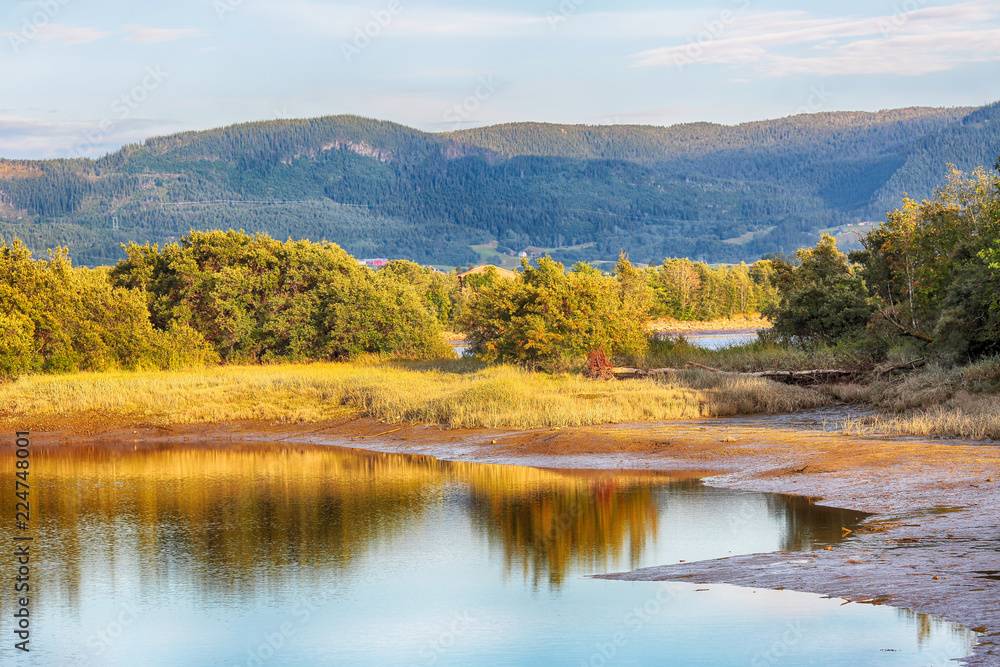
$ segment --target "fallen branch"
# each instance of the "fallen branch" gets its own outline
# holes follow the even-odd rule
[[[899,370],[911,370],[919,368],[926,365],[926,359],[921,358],[911,361],[897,364],[879,369],[878,373],[881,375],[887,374]]]
[[[727,371],[722,370],[709,367],[699,364],[692,362],[688,362],[690,363],[685,364],[685,367],[695,367],[717,373],[726,373]]]
[[[880,313],[885,321],[899,329],[904,334],[925,342],[934,343],[935,339],[906,326],[896,318],[888,311],[880,307],[879,309]]]
[[[818,369],[795,371],[730,372],[691,362],[685,365],[685,368],[697,368],[720,374],[767,379],[788,384],[805,385],[827,384],[860,380],[869,372],[872,368],[838,369]],[[618,380],[661,377],[669,374],[683,372],[684,369],[666,368],[648,370],[625,367],[610,368],[611,374]],[[927,364],[925,358],[906,362],[878,369],[879,375],[900,371],[917,369]]]

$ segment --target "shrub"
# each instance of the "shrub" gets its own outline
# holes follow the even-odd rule
[[[650,290],[643,276],[623,256],[618,263],[615,276],[605,276],[588,265],[579,264],[567,272],[563,265],[546,257],[539,260],[537,269],[524,262],[524,269],[513,280],[500,280],[486,283],[471,296],[462,323],[474,352],[489,362],[514,362],[556,372],[579,367],[590,351],[602,347],[610,356],[643,354],[647,346],[646,331],[652,299]]]
[[[138,290],[146,294],[153,321],[164,329],[177,322],[203,334],[225,362],[327,359],[349,357],[364,353],[398,353],[408,356],[431,356],[449,353],[440,340],[441,326],[415,288],[404,279],[409,267],[403,265],[376,275],[334,244],[303,241],[279,242],[263,234],[252,235],[231,231],[193,232],[178,243],[163,248],[131,245],[126,248],[129,257],[113,268],[112,275],[118,285]]]

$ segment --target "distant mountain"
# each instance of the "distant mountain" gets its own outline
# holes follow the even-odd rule
[[[561,261],[613,260],[623,248],[638,262],[659,262],[671,255],[717,262],[751,260],[765,252],[788,251],[815,241],[818,230],[881,217],[898,203],[903,192],[923,198],[942,182],[948,162],[965,169],[994,164],[1000,154],[1000,103],[980,108],[910,108],[871,113],[847,112],[814,114],[729,126],[698,122],[670,127],[557,125],[524,122],[433,135],[393,123],[351,116],[261,122],[154,138],[96,160],[0,161],[0,236],[20,236],[35,250],[67,244],[78,264],[109,264],[121,256],[120,241],[166,242],[194,229],[232,228],[335,241],[359,257],[402,257],[429,264],[464,265],[480,258],[472,246],[495,245],[502,251],[545,248]]]

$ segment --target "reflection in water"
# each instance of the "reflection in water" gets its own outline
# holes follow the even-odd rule
[[[391,548],[392,539],[445,498],[465,497],[475,528],[502,554],[507,573],[519,566],[526,581],[558,587],[571,567],[587,573],[639,567],[659,529],[660,508],[683,503],[725,516],[735,537],[757,530],[762,514],[783,523],[780,548],[790,550],[840,540],[841,526],[857,523],[862,514],[814,506],[803,498],[718,491],[688,477],[661,473],[569,471],[442,461],[430,457],[372,453],[328,447],[237,446],[225,448],[167,446],[126,452],[110,448],[86,447],[40,449],[36,458],[37,479],[45,481],[35,492],[45,520],[47,547],[60,561],[58,586],[72,599],[77,597],[81,570],[102,563],[113,569],[118,558],[143,560],[142,581],[150,586],[166,577],[186,576],[207,597],[256,594],[262,585],[303,574],[298,563],[340,568],[376,548]]]
[[[647,562],[651,544],[660,534],[681,544],[694,536],[676,533],[677,523],[696,530],[707,527],[703,521],[678,521],[673,508],[697,519],[726,517],[721,529],[742,544],[763,528],[760,522],[770,520],[780,525],[778,550],[805,550],[819,544],[831,544],[843,540],[842,526],[855,526],[865,516],[858,512],[815,506],[807,498],[725,491],[704,486],[698,479],[649,474],[635,475],[575,472],[559,472],[534,484],[499,492],[493,487],[472,487],[472,517],[494,546],[502,547],[505,571],[509,572],[519,563],[525,579],[537,587],[546,576],[551,587],[558,588],[569,570],[596,572],[643,567]],[[660,516],[665,511],[672,520],[661,530]]]
[[[519,489],[511,488],[505,493],[497,493],[491,488],[474,485],[472,489],[472,516],[476,525],[487,537],[493,546],[502,548],[505,573],[509,574],[518,562],[525,579],[537,587],[544,576],[552,587],[558,587],[572,563],[580,570],[598,572],[622,561],[622,554],[628,553],[630,565],[640,562],[649,536],[656,534],[658,515],[653,488],[647,484],[636,485],[614,477],[587,479],[555,475],[542,483]],[[584,483],[567,484],[569,479]]]
[[[217,596],[251,595],[284,578],[319,572],[315,567],[300,570],[296,565],[305,562],[321,566],[342,566],[380,540],[391,539],[420,511],[423,489],[436,483],[436,476],[427,464],[402,457],[352,455],[319,449],[244,447],[221,450],[194,447],[148,449],[124,454],[104,448],[80,447],[37,451],[35,480],[45,480],[36,493],[44,522],[46,549],[60,561],[58,586],[74,599],[83,569],[115,569],[117,559],[142,560],[141,583],[149,586],[187,576],[184,585],[201,591],[209,599]]]
[[[468,496],[479,530],[503,546],[506,562],[524,562],[526,578],[548,577],[553,583],[561,580],[571,562],[596,571],[628,549],[633,563],[637,562],[647,538],[658,527],[653,485],[667,485],[676,478],[649,473],[617,474],[567,473],[530,468],[440,461],[430,457],[372,453],[328,447],[235,446],[226,448],[164,446],[130,451],[98,447],[62,447],[37,450],[35,499],[41,509],[47,549],[60,560],[57,585],[73,600],[77,595],[82,568],[115,567],[117,559],[142,560],[141,577],[145,585],[186,574],[207,598],[255,593],[272,581],[301,574],[298,563],[342,568],[377,546],[385,547],[407,526],[419,521],[424,511],[457,491]],[[0,520],[7,520],[12,507],[2,506]]]
[[[326,610],[330,627],[381,622],[388,615],[408,613],[395,627],[415,627],[437,613],[450,620],[454,603],[464,595],[496,606],[476,613],[485,615],[511,608],[513,618],[533,613],[543,625],[564,618],[577,627],[552,626],[571,643],[561,651],[585,650],[591,633],[618,623],[642,588],[619,582],[581,582],[580,575],[673,562],[779,549],[798,550],[841,540],[841,527],[855,525],[864,515],[812,505],[807,499],[712,489],[688,474],[635,471],[570,471],[439,461],[430,457],[373,453],[331,447],[276,445],[213,446],[57,447],[36,449],[33,460],[32,497],[38,548],[46,557],[38,566],[40,624],[77,649],[87,643],[89,617],[116,618],[122,599],[154,609],[168,606],[191,617],[195,634],[199,623],[223,622],[215,634],[203,633],[208,643],[246,614],[258,614],[265,631],[307,593],[336,589],[344,601]],[[121,663],[92,656],[96,664],[175,664],[140,642],[136,648],[121,646]],[[240,648],[257,637],[249,629],[226,645],[208,646],[223,664],[244,664]],[[301,655],[290,653],[273,664],[324,664],[330,648],[319,643]],[[376,602],[386,599],[381,580],[392,577],[392,589],[421,601],[412,610],[398,600],[384,610]],[[392,665],[400,655],[369,661],[368,646],[343,660]],[[502,578],[477,554],[477,544],[502,561]],[[931,636],[931,619],[917,615],[907,621]],[[604,604],[625,605],[611,618],[597,618]],[[0,520],[11,525],[13,504],[2,503]],[[554,597],[543,604],[532,593],[545,586]],[[12,451],[0,452],[0,469],[11,469]],[[66,652],[59,659],[87,665],[87,660]],[[636,642],[635,652],[662,650]],[[574,611],[558,610],[561,596]],[[968,644],[968,635],[945,624]],[[488,653],[466,655],[474,663]],[[151,613],[142,623],[161,623]],[[439,591],[424,590],[432,579]],[[519,651],[540,649],[528,642]]]

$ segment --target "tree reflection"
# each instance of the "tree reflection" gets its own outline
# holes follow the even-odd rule
[[[127,448],[103,446],[37,448],[33,459],[32,500],[40,540],[53,567],[42,571],[46,584],[71,601],[78,597],[85,579],[112,586],[121,572],[131,572],[145,590],[176,584],[199,592],[207,599],[240,601],[308,586],[328,586],[361,559],[395,545],[404,532],[423,521],[429,509],[460,501],[475,528],[501,556],[506,577],[519,574],[531,585],[559,589],[568,574],[639,566],[661,528],[661,509],[676,501],[708,500],[699,511],[727,515],[734,529],[754,531],[754,521],[771,515],[787,526],[784,548],[795,549],[840,539],[842,525],[851,525],[861,515],[813,506],[808,500],[758,494],[741,495],[704,487],[690,475],[634,471],[572,471],[441,461],[425,456],[384,454],[322,446],[273,444],[228,446],[187,444]],[[11,521],[12,504],[0,505],[0,520]],[[0,466],[9,466],[12,451],[0,454]]]

